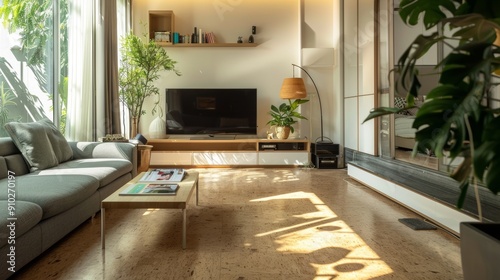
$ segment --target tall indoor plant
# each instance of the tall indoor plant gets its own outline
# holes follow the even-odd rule
[[[152,40],[144,41],[136,35],[131,32],[122,39],[121,54],[121,66],[119,70],[119,90],[120,100],[126,105],[129,112],[130,122],[130,136],[132,137],[137,134],[141,116],[146,113],[143,109],[143,104],[145,99],[150,96],[159,94],[159,90],[153,83],[159,78],[159,74],[161,70],[173,71],[179,77],[180,73],[175,67],[176,61],[172,60],[166,53],[165,49],[158,45]]]
[[[271,105],[271,111],[268,113],[273,117],[267,124],[275,127],[276,135],[278,139],[287,139],[290,132],[294,133],[293,125],[300,119],[308,119],[300,113],[296,111],[300,105],[305,103],[309,101],[304,99],[297,99],[292,102],[292,100],[288,98],[288,103],[283,103],[278,107]]]
[[[419,147],[430,149],[439,157],[448,156],[452,161],[460,156],[465,160],[451,173],[451,177],[459,182],[461,192],[456,206],[462,207],[470,184],[475,185],[478,198],[477,185],[487,187],[492,193],[497,194],[500,190],[500,109],[494,106],[495,100],[495,89],[500,79],[493,74],[500,69],[500,50],[496,42],[500,27],[500,1],[494,0],[401,0],[399,14],[408,25],[416,25],[421,19],[426,29],[437,26],[438,31],[430,35],[419,35],[401,56],[395,70],[399,75],[398,81],[407,97],[407,108],[376,108],[368,115],[367,120],[383,115],[396,113],[415,106],[415,100],[419,93],[420,85],[416,63],[435,44],[442,43],[451,50],[439,62],[435,72],[439,77],[439,84],[427,93],[420,93],[426,95],[426,100],[418,110],[413,126],[417,130],[415,138]],[[471,231],[477,233],[477,225],[461,223],[462,262],[465,279],[484,279],[476,273],[489,271],[500,274],[499,268],[496,264],[500,253],[500,248],[491,250],[491,245],[463,245],[469,241],[476,241],[481,238],[476,234],[471,240],[464,234]],[[484,247],[496,253],[496,256],[480,257],[478,248]],[[495,238],[490,234],[486,234],[484,238],[500,246],[498,233]],[[491,224],[498,231],[498,225]],[[468,268],[471,264],[476,267]]]

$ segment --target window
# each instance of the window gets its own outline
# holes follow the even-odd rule
[[[7,136],[3,128],[3,124],[10,121],[28,122],[48,118],[58,125],[62,132],[74,140],[95,140],[98,128],[95,121],[99,108],[100,100],[96,100],[96,92],[103,92],[102,70],[103,40],[102,8],[104,0],[85,1],[77,0],[0,0],[0,39],[2,43],[0,47],[0,126],[0,136]],[[122,18],[129,14],[129,0],[117,0],[119,37],[125,32],[128,22]],[[71,132],[76,129],[80,132],[84,126],[85,134],[81,137]],[[71,124],[76,124],[72,131]]]

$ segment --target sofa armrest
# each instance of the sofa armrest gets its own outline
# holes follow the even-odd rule
[[[68,142],[73,151],[73,159],[98,158],[116,158],[125,159],[131,162],[133,167],[132,172],[134,178],[137,174],[137,146],[133,144],[129,143],[111,142]]]

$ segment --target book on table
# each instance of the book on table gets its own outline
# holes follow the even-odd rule
[[[161,183],[135,183],[125,188],[119,195],[175,195],[177,190],[179,187],[176,183],[167,183],[169,184]]]
[[[183,179],[186,173],[184,169],[154,169],[147,171],[139,181],[139,182],[143,183],[147,182],[148,183],[166,183],[181,182]]]

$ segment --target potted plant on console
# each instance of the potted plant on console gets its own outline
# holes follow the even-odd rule
[[[131,32],[122,39],[121,54],[121,66],[119,70],[119,91],[120,99],[127,107],[129,113],[130,123],[130,137],[134,137],[137,134],[141,116],[146,113],[143,109],[143,104],[146,98],[152,95],[159,95],[159,90],[153,83],[160,77],[158,73],[162,70],[173,71],[176,75],[180,76],[180,72],[175,67],[176,61],[172,60],[167,54],[164,48],[158,45],[152,39],[145,42],[140,38]]]
[[[414,107],[420,86],[416,61],[425,54],[435,44],[442,43],[451,50],[439,62],[435,72],[439,77],[439,85],[426,93],[426,100],[418,110],[412,127],[417,130],[415,137],[418,147],[431,150],[439,157],[447,156],[452,160],[461,157],[462,161],[453,171],[450,176],[459,182],[460,190],[457,206],[462,207],[470,185],[474,186],[478,209],[479,219],[482,220],[478,188],[485,187],[496,195],[500,190],[500,109],[495,104],[498,99],[498,85],[500,78],[494,75],[500,70],[500,0],[401,0],[399,14],[405,23],[416,25],[421,18],[426,29],[437,26],[438,31],[430,35],[419,35],[400,57],[395,71],[399,73],[398,82],[405,91],[407,102],[406,108],[377,108],[371,111],[366,120],[384,115],[396,113]],[[500,223],[475,223],[463,222],[460,226],[462,265],[465,279],[496,279],[500,273],[500,267],[497,263],[500,258]]]
[[[278,107],[271,105],[271,111],[268,113],[273,117],[267,124],[275,127],[275,131],[277,139],[288,139],[290,132],[294,134],[294,129],[292,125],[297,123],[298,119],[308,119],[300,113],[296,111],[300,105],[310,101],[305,99],[297,99],[292,102],[292,100],[288,98],[288,103],[283,103]]]

